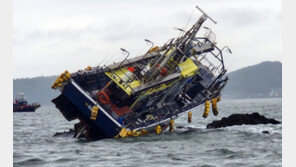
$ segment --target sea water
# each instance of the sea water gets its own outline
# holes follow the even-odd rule
[[[191,110],[192,112],[192,124],[187,124],[187,114],[181,116],[175,120],[175,126],[193,127],[188,130],[177,130],[173,133],[165,133],[161,135],[152,135],[134,138],[112,139],[107,139],[89,142],[81,139],[75,139],[71,137],[52,137],[57,132],[68,131],[78,121],[68,122],[54,106],[55,105],[42,106],[34,113],[13,113],[13,163],[15,167],[24,167],[28,166],[33,167],[65,167],[69,166],[73,167],[117,166],[185,166],[232,166],[236,167],[241,166],[281,166],[282,160],[282,124],[274,125],[269,124],[265,125],[250,125],[234,126],[216,129],[206,129],[206,125],[214,120],[219,120],[223,117],[227,117],[232,114],[237,113],[248,113],[257,112],[268,118],[273,118],[281,122],[282,120],[282,98],[275,98],[271,99],[258,99],[228,100],[222,99],[218,104],[219,116],[214,116],[211,112],[206,120],[202,117],[204,106],[200,106]],[[261,133],[268,130],[269,134]]]

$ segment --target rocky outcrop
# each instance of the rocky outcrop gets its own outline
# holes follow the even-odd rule
[[[215,121],[209,124],[207,124],[207,128],[218,128],[230,126],[237,125],[247,125],[266,124],[278,124],[282,123],[274,119],[270,119],[265,117],[265,116],[258,114],[260,113],[254,112],[256,113],[248,114],[233,114],[226,118],[227,117],[223,117],[221,120]]]

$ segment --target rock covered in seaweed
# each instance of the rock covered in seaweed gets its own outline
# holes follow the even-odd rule
[[[206,128],[218,128],[230,126],[237,125],[243,125],[243,124],[247,125],[266,124],[278,124],[282,123],[274,119],[270,119],[256,112],[253,113],[249,114],[233,114],[228,117],[229,118],[224,117],[220,120],[216,121],[214,121],[211,123],[207,124]]]

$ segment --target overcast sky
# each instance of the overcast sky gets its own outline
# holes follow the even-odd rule
[[[198,5],[219,23],[215,24],[208,20],[204,25],[210,27],[216,34],[217,45],[221,47],[225,45],[229,46],[234,54],[225,55],[225,66],[231,71],[268,60],[273,61],[281,61],[282,51],[281,28],[281,0],[177,0],[151,0],[147,1],[133,0],[41,0],[13,0],[13,74],[14,78],[43,76],[61,74],[65,69],[74,72],[87,66],[96,66],[107,56],[103,63],[109,63],[122,60],[124,57],[119,48],[124,48],[131,52],[131,57],[145,53],[149,46],[143,39],[148,38],[157,45],[161,45],[173,37],[177,37],[179,32],[172,28],[176,27],[185,28],[188,22],[187,30],[202,14],[193,6]],[[201,30],[199,35],[203,35],[205,30]]]

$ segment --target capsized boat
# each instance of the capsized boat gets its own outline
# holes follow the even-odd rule
[[[13,103],[13,112],[35,112],[36,109],[40,107],[40,104],[36,103],[28,104],[28,103],[25,96],[24,97],[24,93],[19,93]]]
[[[84,138],[92,140],[143,135],[154,133],[159,134],[168,128],[173,131],[174,123],[174,119],[188,112],[188,122],[191,122],[192,113],[188,110],[205,103],[204,117],[208,117],[211,101],[214,115],[218,115],[217,103],[220,99],[221,91],[226,84],[228,79],[225,75],[226,71],[224,64],[222,52],[226,47],[230,53],[232,51],[226,46],[221,49],[216,45],[214,33],[210,29],[206,27],[207,33],[203,37],[198,37],[197,33],[200,29],[203,23],[208,19],[217,23],[197,6],[195,7],[202,12],[202,15],[192,27],[186,31],[179,29],[182,33],[179,37],[171,39],[161,47],[155,46],[150,40],[146,39],[144,41],[151,43],[151,47],[146,54],[135,57],[129,59],[129,53],[126,49],[121,49],[126,56],[123,61],[107,66],[88,67],[70,74],[67,70],[59,76],[51,87],[58,90],[62,93],[52,100],[56,107],[68,121],[79,120],[74,126],[75,132],[74,138]]]

